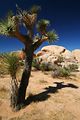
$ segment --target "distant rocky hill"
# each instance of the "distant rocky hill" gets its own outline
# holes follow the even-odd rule
[[[77,50],[77,49],[73,51],[70,51],[65,48],[61,46],[53,45],[48,45],[50,46],[46,46],[41,49],[36,55],[41,61],[41,62],[45,62],[56,63],[59,57],[62,57],[63,58],[63,62],[61,64],[66,66],[70,64],[80,64],[80,49]]]

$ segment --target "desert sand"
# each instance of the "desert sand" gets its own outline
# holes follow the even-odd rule
[[[26,105],[24,108],[17,112],[12,111],[11,107],[10,109],[9,101],[10,83],[10,79],[11,79],[9,75],[4,76],[1,78],[0,79],[0,120],[80,120],[80,72],[76,72],[74,75],[69,78],[52,78],[50,72],[46,72],[44,73],[40,71],[32,71],[30,79],[29,85],[26,92]]]

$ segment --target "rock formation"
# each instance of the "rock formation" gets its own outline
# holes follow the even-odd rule
[[[72,51],[72,55],[76,58],[79,63],[80,63],[80,49],[77,49]]]
[[[45,62],[54,63],[52,64],[57,63],[58,59],[60,58],[61,60],[60,56],[61,57],[63,58],[63,62],[60,63],[64,66],[66,66],[70,64],[79,64],[80,62],[80,50],[76,50],[72,51],[72,52],[61,46],[53,45],[48,45],[50,46],[46,46],[41,49],[41,51],[39,51],[36,55],[40,60],[41,58],[41,62]]]

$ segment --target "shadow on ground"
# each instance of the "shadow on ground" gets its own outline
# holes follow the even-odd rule
[[[76,89],[79,87],[75,85],[70,83],[64,84],[64,82],[54,82],[55,85],[56,83],[56,88],[55,86],[51,86],[44,88],[46,90],[42,92],[35,95],[30,95],[25,101],[25,106],[26,106],[33,102],[38,102],[47,100],[50,96],[49,94],[51,94],[59,92],[60,89],[68,87],[66,88],[72,88]]]

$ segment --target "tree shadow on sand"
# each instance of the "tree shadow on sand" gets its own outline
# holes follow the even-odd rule
[[[56,84],[56,88],[55,86],[51,86],[44,88],[46,90],[42,92],[35,95],[30,95],[25,101],[25,106],[26,106],[33,102],[39,102],[47,100],[50,96],[49,94],[58,93],[60,89],[68,87],[66,88],[72,88],[76,89],[79,87],[75,85],[70,83],[64,84],[64,82],[53,82]]]

